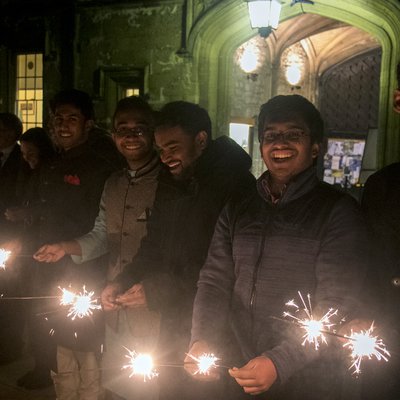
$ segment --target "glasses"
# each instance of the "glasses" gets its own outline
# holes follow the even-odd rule
[[[261,142],[265,144],[269,144],[275,142],[279,140],[284,141],[295,142],[299,142],[302,138],[310,135],[304,131],[300,129],[293,128],[283,131],[277,131],[267,130],[262,134]]]
[[[138,127],[130,128],[126,127],[120,128],[114,132],[115,135],[122,138],[123,137],[132,136],[137,137],[141,137],[147,135],[148,135],[153,132],[150,128],[146,127],[142,126],[144,127]]]

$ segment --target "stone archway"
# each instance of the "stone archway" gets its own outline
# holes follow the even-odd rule
[[[400,22],[400,6],[397,0],[384,0],[372,2],[365,0],[353,0],[351,3],[345,0],[320,0],[313,5],[305,4],[297,4],[292,7],[288,4],[282,5],[281,22],[304,13],[315,14],[338,20],[363,30],[367,32],[378,40],[382,49],[382,58],[379,100],[379,138],[377,150],[378,165],[382,166],[398,160],[400,152],[400,124],[399,117],[392,112],[392,92],[397,85],[396,78],[396,66],[400,58]],[[230,104],[229,86],[231,75],[231,65],[233,53],[238,46],[253,36],[255,32],[250,28],[246,3],[242,0],[226,0],[214,4],[193,26],[188,37],[188,49],[193,56],[193,64],[197,81],[199,102],[209,109],[217,134],[226,133]]]

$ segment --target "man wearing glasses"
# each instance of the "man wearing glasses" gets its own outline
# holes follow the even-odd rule
[[[217,222],[206,262],[201,271],[194,306],[191,345],[185,369],[196,379],[217,379],[224,369],[214,369],[208,377],[195,372],[196,366],[188,363],[204,353],[222,354],[226,347],[226,340],[222,332],[229,325],[238,343],[237,359],[228,364],[228,360],[222,360],[221,365],[236,366],[228,370],[232,378],[224,394],[233,391],[226,398],[234,399],[249,398],[251,393],[255,398],[282,399],[336,399],[341,390],[340,370],[337,359],[318,357],[326,352],[327,347],[315,352],[313,345],[302,346],[302,330],[298,331],[295,326],[270,318],[281,316],[289,299],[296,299],[300,302],[298,291],[305,297],[310,294],[314,319],[319,319],[331,308],[338,309],[338,318],[357,312],[357,298],[363,275],[366,243],[365,228],[356,202],[349,196],[318,180],[314,166],[319,153],[323,135],[323,122],[317,109],[306,99],[297,95],[275,97],[262,106],[259,118],[259,138],[262,157],[268,169],[257,181],[257,191],[239,201],[231,202],[224,208]]]
[[[41,261],[54,262],[69,254],[76,263],[82,263],[94,259],[108,253],[108,266],[107,281],[111,282],[131,260],[138,250],[141,240],[146,233],[147,223],[152,207],[158,182],[157,180],[161,164],[153,146],[154,114],[147,102],[134,96],[120,100],[114,113],[112,137],[118,150],[126,160],[128,167],[111,175],[106,182],[101,199],[99,213],[92,231],[77,239],[44,246],[36,253],[35,258]],[[143,351],[151,351],[158,337],[159,323],[159,315],[144,308],[122,308],[107,314],[106,323],[105,351],[103,355],[102,366],[103,370],[102,374],[103,386],[110,391],[109,399],[149,399],[156,398],[157,388],[154,382],[142,382],[128,378],[128,374],[123,372],[116,366],[127,364],[126,354],[128,349],[132,350],[139,348]]]

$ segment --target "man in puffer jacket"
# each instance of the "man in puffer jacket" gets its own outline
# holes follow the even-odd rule
[[[316,351],[312,345],[302,346],[302,330],[271,318],[281,316],[286,309],[285,303],[294,298],[302,306],[298,291],[306,298],[310,293],[314,318],[321,318],[330,308],[337,309],[339,315],[348,317],[357,312],[357,298],[364,274],[366,239],[365,226],[357,204],[351,197],[318,180],[314,167],[322,141],[323,123],[319,113],[309,101],[298,95],[275,97],[262,106],[259,118],[259,136],[261,153],[268,170],[257,181],[257,191],[241,200],[230,202],[223,210],[217,223],[206,262],[201,271],[194,307],[190,355],[196,357],[204,353],[220,354],[226,345],[222,331],[229,324],[238,343],[237,360],[229,373],[235,380],[229,399],[253,398],[284,399],[340,399],[342,387],[340,362],[330,354],[322,355],[330,346]],[[218,374],[214,371],[209,378],[214,379]],[[188,364],[187,370],[193,373],[193,368]]]

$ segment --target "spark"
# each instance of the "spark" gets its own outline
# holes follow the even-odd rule
[[[76,294],[69,290],[68,289],[59,287],[60,291],[61,289],[63,293],[60,301],[60,305],[71,305],[75,301],[76,295]]]
[[[7,250],[3,248],[0,248],[0,269],[4,269],[5,271],[6,266],[6,262],[7,262],[11,254],[11,251]]]
[[[350,356],[353,361],[349,368],[349,369],[354,368],[353,374],[361,374],[361,363],[364,358],[372,359],[374,356],[378,361],[383,360],[387,362],[390,355],[383,341],[377,336],[372,336],[374,328],[374,324],[372,323],[369,329],[358,332],[351,332],[347,342],[342,346],[350,348],[351,352]]]
[[[130,373],[129,377],[136,375],[142,376],[145,383],[147,378],[149,380],[159,375],[154,369],[154,365],[153,362],[152,357],[148,354],[137,353],[128,349],[127,350],[129,354],[125,356],[129,359],[129,363],[123,366],[122,369],[130,369]]]
[[[94,292],[87,292],[85,286],[83,286],[83,291],[78,294],[72,292],[64,288],[62,289],[63,295],[61,299],[60,304],[65,305],[71,305],[67,316],[74,320],[78,317],[78,318],[82,318],[93,314],[93,310],[101,309],[100,305],[96,304],[97,299],[93,298]]]
[[[205,353],[198,357],[193,356],[192,354],[188,354],[188,356],[192,358],[197,363],[198,369],[195,373],[195,374],[200,373],[198,374],[209,375],[210,373],[210,369],[212,368],[216,368],[217,366],[216,361],[220,360],[211,353]]]
[[[311,298],[309,294],[307,296],[307,304],[300,292],[298,294],[302,303],[302,308],[297,305],[293,299],[289,301],[284,305],[295,308],[295,313],[303,310],[308,318],[299,318],[292,313],[285,311],[283,314],[284,317],[288,317],[292,319],[305,331],[302,344],[303,346],[307,343],[313,344],[316,351],[322,343],[327,344],[325,333],[327,333],[334,324],[330,320],[332,316],[337,315],[338,310],[330,308],[321,319],[314,319],[311,302]]]

